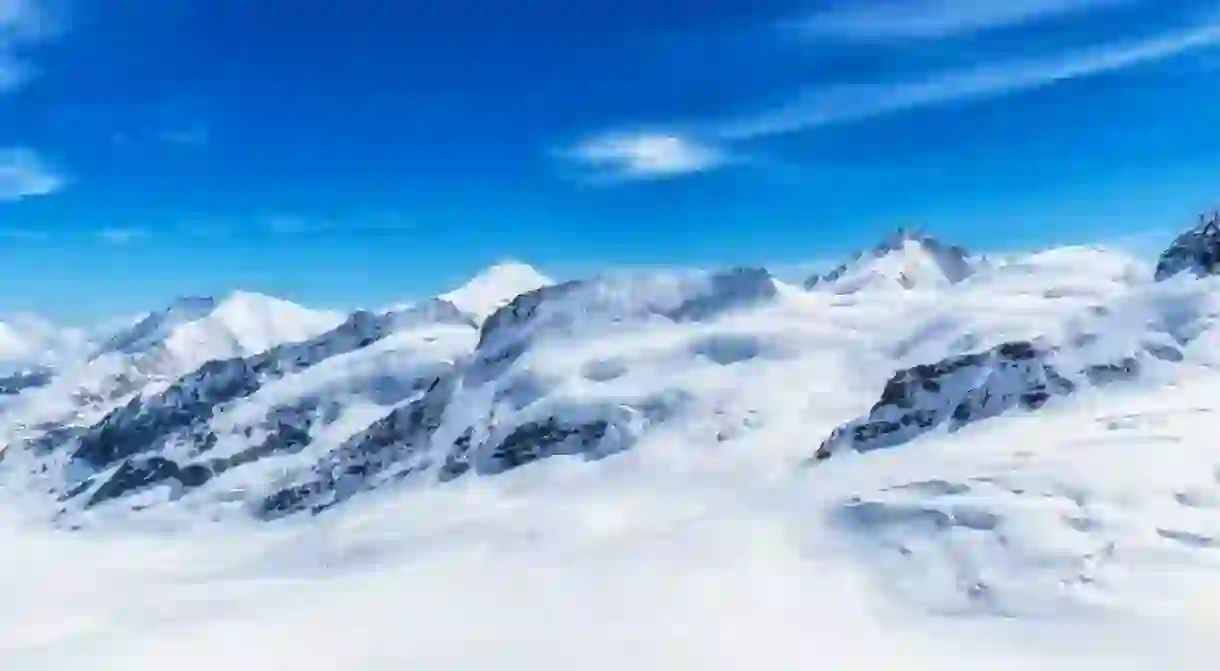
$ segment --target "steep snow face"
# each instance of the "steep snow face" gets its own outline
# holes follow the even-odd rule
[[[203,297],[181,299],[163,311],[150,315],[126,331],[118,333],[99,349],[94,358],[110,354],[145,355],[175,369],[179,374],[208,360],[248,355],[266,350],[281,343],[305,340],[336,326],[344,318],[340,313],[312,310],[276,298],[248,292],[236,292],[221,300]]]
[[[841,294],[850,294],[865,290],[935,289],[953,285],[971,276],[982,261],[972,258],[963,248],[944,245],[931,237],[901,230],[869,252],[860,254],[854,259],[823,275],[816,275],[806,280],[806,288],[832,291]]]
[[[315,311],[266,296],[238,292],[221,301],[209,298],[187,298],[111,332],[87,357],[81,347],[79,356],[63,358],[52,378],[10,401],[0,416],[0,440],[4,445],[19,444],[46,450],[76,438],[81,431],[138,394],[162,386],[209,361],[253,355],[279,343],[306,339],[337,325],[343,318],[341,314]]]
[[[293,467],[311,464],[352,433],[387,414],[395,405],[417,398],[436,375],[453,369],[455,359],[471,349],[477,332],[467,315],[445,301],[431,300],[410,308],[388,313],[357,312],[337,328],[308,341],[281,345],[253,357],[212,361],[158,393],[139,396],[74,437],[74,450],[62,471],[62,489],[72,508],[86,508],[157,488],[140,506],[191,496],[189,501],[235,502],[233,491],[259,491],[261,479],[248,476],[253,471],[266,480],[287,477]],[[218,499],[209,498],[215,487],[195,492],[224,475],[219,486],[233,488]],[[275,462],[277,471],[268,471],[262,462]]]
[[[1216,274],[1220,267],[1220,213],[1215,213],[1210,218],[1204,217],[1196,228],[1181,234],[1161,256],[1158,263],[1155,276],[1158,281],[1165,280],[1185,272],[1201,277]]]
[[[355,437],[315,468],[312,475],[266,499],[265,514],[277,516],[301,510],[322,510],[358,492],[417,473],[446,482],[469,474],[494,475],[553,456],[570,455],[592,460],[630,448],[651,426],[680,426],[681,407],[695,395],[680,381],[684,375],[706,375],[710,369],[765,356],[772,345],[756,337],[736,334],[746,314],[775,305],[779,295],[774,280],[763,270],[742,269],[718,273],[662,273],[627,275],[551,286],[521,295],[487,319],[468,363],[434,379],[422,396]],[[655,379],[650,362],[658,362],[672,355],[668,380]]]
[[[100,345],[94,356],[98,357],[108,354],[138,354],[146,351],[161,343],[174,328],[205,317],[216,308],[218,300],[210,297],[185,297],[176,300],[161,311],[151,313],[127,327],[118,329],[113,335]]]
[[[473,316],[480,322],[517,296],[551,284],[552,280],[543,275],[531,266],[516,262],[505,262],[493,266],[483,271],[461,287],[439,297],[453,304],[461,310]]]

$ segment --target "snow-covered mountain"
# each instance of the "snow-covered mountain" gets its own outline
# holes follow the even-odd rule
[[[620,273],[557,283],[520,264],[500,265],[442,296],[380,311],[316,312],[257,295],[182,300],[111,334],[73,363],[26,373],[42,377],[0,402],[5,451],[0,466],[0,530],[20,527],[29,557],[0,552],[0,571],[23,576],[0,608],[0,657],[10,669],[60,668],[83,656],[106,668],[156,667],[191,646],[209,663],[324,668],[501,668],[518,654],[528,668],[643,666],[647,668],[1079,668],[1097,658],[1105,668],[1208,668],[1217,620],[1220,464],[1211,440],[1220,428],[1220,281],[1206,224],[1173,241],[1155,269],[1118,251],[1074,246],[984,260],[924,235],[901,233],[803,288],[778,282],[764,268]],[[657,656],[625,661],[624,649],[665,650]],[[113,585],[123,599],[94,599],[99,584]]]
[[[973,257],[961,247],[946,245],[930,236],[901,229],[869,251],[857,254],[855,258],[824,274],[815,274],[804,283],[806,288],[832,291],[841,294],[850,294],[869,289],[938,289],[958,283],[970,277],[985,260]]]
[[[163,310],[149,314],[131,327],[114,334],[97,348],[94,359],[111,355],[141,356],[161,366],[178,370],[188,370],[206,361],[256,353],[282,343],[306,339],[334,327],[344,317],[336,312],[311,310],[273,297],[247,292],[235,292],[223,298],[203,297],[181,297]]]
[[[86,507],[168,481],[190,490],[231,469],[285,452],[299,453],[312,442],[311,429],[323,430],[344,419],[354,401],[387,408],[418,395],[436,369],[452,365],[448,359],[461,354],[460,346],[475,335],[467,316],[449,303],[435,299],[404,310],[380,314],[357,312],[335,328],[308,340],[280,345],[254,356],[214,360],[159,392],[143,394],[113,411],[72,439],[73,451],[65,466],[66,497],[87,495]],[[230,449],[216,449],[224,436],[235,436]]]
[[[77,357],[60,357],[53,369],[44,369],[38,385],[8,402],[0,418],[0,437],[5,447],[20,443],[44,451],[75,437],[87,426],[139,394],[157,389],[210,361],[255,354],[279,343],[303,339],[331,328],[344,318],[340,313],[310,310],[278,299],[240,291],[222,299],[199,297],[180,299],[165,307],[110,331],[97,343],[79,347]]]
[[[492,476],[559,455],[598,460],[674,432],[691,432],[686,442],[719,444],[748,439],[760,426],[801,421],[792,404],[810,403],[804,393],[785,398],[760,392],[757,380],[782,380],[802,369],[813,379],[834,379],[818,401],[836,421],[814,423],[827,439],[806,449],[821,460],[846,447],[859,453],[894,446],[1013,411],[1036,411],[1049,400],[1136,377],[1171,377],[1166,368],[1220,363],[1207,346],[1220,303],[1205,281],[1155,282],[1149,269],[1117,253],[1091,248],[1065,248],[999,260],[981,260],[926,236],[901,232],[803,292],[776,281],[765,270],[744,268],[718,272],[636,272],[554,284],[522,263],[497,265],[440,298],[344,317],[253,294],[183,299],[108,337],[80,369],[58,375],[9,405],[9,443],[29,447],[38,488],[58,492],[63,514],[126,504],[139,510],[184,502],[273,518],[305,510],[319,511],[390,483],[445,483],[467,476]]]
[[[464,285],[439,297],[481,321],[518,295],[552,284],[551,280],[529,265],[513,261],[506,261],[487,268]]]

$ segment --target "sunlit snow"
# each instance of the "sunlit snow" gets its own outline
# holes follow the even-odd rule
[[[530,669],[1212,669],[1220,642],[1220,382],[1214,326],[1220,311],[1220,279],[1184,277],[1154,284],[1151,268],[1114,251],[1066,248],[979,264],[968,276],[904,287],[856,282],[851,292],[791,287],[743,270],[726,281],[666,273],[553,289],[488,320],[481,333],[460,323],[418,324],[265,384],[207,418],[220,456],[242,448],[244,431],[303,399],[326,399],[341,419],[314,427],[308,449],[232,470],[189,493],[157,486],[123,499],[57,516],[55,464],[10,445],[0,466],[0,570],[7,578],[0,603],[0,668],[13,671],[67,669]],[[434,368],[467,366],[433,446],[446,446],[468,425],[493,439],[539,417],[609,418],[617,450],[546,458],[494,476],[474,471],[456,480],[390,479],[316,516],[304,512],[269,522],[248,514],[248,502],[416,395],[384,396],[384,385],[426,379]],[[1018,410],[864,454],[846,451],[814,466],[809,459],[833,429],[867,414],[895,370],[1035,337],[1060,347],[1055,360],[1085,366],[1137,354],[1145,363],[1136,378],[1082,388],[1035,411]],[[552,283],[512,271],[508,289],[488,279],[460,308],[482,318],[512,295]],[[293,334],[268,331],[284,319],[259,301],[238,311],[267,345],[319,336],[326,320]],[[4,410],[12,440],[65,388],[51,386]]]

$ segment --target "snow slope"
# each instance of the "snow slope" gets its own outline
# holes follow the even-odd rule
[[[190,297],[179,299],[164,310],[151,314],[130,328],[116,334],[99,347],[93,358],[111,355],[152,355],[180,374],[207,361],[262,352],[280,343],[304,340],[336,326],[344,318],[340,314],[328,311],[316,311],[272,297],[248,292],[235,292],[222,299],[207,297]]]
[[[338,401],[345,420],[310,424],[307,448],[233,469],[190,492],[161,484],[47,521],[62,507],[13,476],[30,473],[27,451],[8,455],[0,471],[0,571],[17,576],[0,605],[0,659],[5,669],[160,669],[172,664],[273,668],[706,669],[1211,669],[1220,621],[1220,460],[1212,439],[1220,429],[1219,278],[1182,272],[1155,282],[1154,270],[1119,253],[1093,248],[1066,248],[980,263],[954,281],[866,284],[851,292],[790,288],[757,268],[708,273],[638,273],[550,285],[519,295],[474,326],[459,320],[385,325],[374,316],[352,317],[332,335],[276,350],[270,370],[259,356],[204,367],[148,393],[127,420],[153,417],[157,408],[192,409],[187,424],[220,435],[202,458],[227,458],[262,440],[268,427],[304,400]],[[878,421],[916,428],[882,444],[849,441],[812,461],[838,428]],[[383,400],[374,391],[387,370],[408,389]],[[159,458],[179,458],[174,446],[134,443]]]
[[[344,319],[342,314],[311,310],[285,301],[253,293],[237,292],[223,299],[196,297],[181,299],[162,310],[153,312],[110,332],[99,344],[58,361],[55,374],[42,385],[9,401],[0,415],[0,450],[14,444],[40,444],[50,437],[52,443],[59,443],[141,393],[158,389],[209,361],[253,355],[279,343],[302,340],[332,328]]]
[[[464,285],[439,297],[454,304],[462,311],[472,315],[481,321],[518,295],[552,284],[551,280],[529,265],[513,261],[505,261],[484,270]]]
[[[840,294],[850,294],[866,290],[923,290],[943,288],[963,281],[972,275],[987,260],[970,256],[968,252],[960,247],[945,245],[933,237],[901,229],[870,251],[858,254],[855,258],[823,275],[814,275],[805,282],[806,288],[833,291]]]
[[[1201,398],[1216,398],[1215,380],[1197,380],[1168,395],[1142,390],[1106,401],[1081,400],[1042,415],[996,420],[916,450],[883,452],[782,476],[740,467],[738,458],[707,458],[698,473],[635,453],[603,464],[569,463],[365,501],[345,514],[283,521],[273,528],[214,525],[172,535],[156,528],[54,534],[6,510],[0,570],[12,577],[0,614],[0,656],[13,671],[80,668],[157,669],[189,659],[192,665],[289,668],[621,669],[709,668],[1080,669],[1212,668],[1220,581],[1214,546],[1217,496],[1214,413],[1197,409]],[[779,431],[742,447],[760,461],[791,451],[801,435]],[[654,445],[677,453],[691,448],[675,442]]]

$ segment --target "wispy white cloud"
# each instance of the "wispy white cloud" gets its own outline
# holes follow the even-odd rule
[[[25,148],[0,149],[0,202],[21,200],[26,198],[51,194],[63,186],[64,180],[49,164],[33,151]]]
[[[61,30],[63,21],[53,10],[50,0],[0,0],[0,93],[14,89],[28,80],[32,73],[32,68],[21,56],[21,50],[50,38]]]
[[[797,28],[813,37],[851,40],[934,39],[1032,23],[1042,20],[1129,4],[1137,0],[872,0],[868,2],[846,2],[832,9],[800,22]]]
[[[976,67],[933,74],[916,80],[885,84],[873,84],[812,89],[789,104],[742,119],[713,125],[713,134],[721,138],[737,140],[794,132],[911,109],[998,96],[1128,69],[1161,61],[1190,52],[1220,45],[1220,22],[1212,22],[1174,33],[1164,34],[1143,40],[1110,45],[1041,59],[980,65]]]
[[[603,134],[587,138],[561,153],[567,159],[587,171],[587,176],[594,181],[611,181],[657,179],[705,171],[722,166],[729,160],[729,154],[718,148],[682,134],[655,132],[622,132]]]
[[[971,66],[946,69],[900,79],[875,79],[854,84],[816,85],[796,93],[788,102],[764,107],[742,115],[665,124],[666,132],[613,133],[593,135],[563,153],[565,158],[591,171],[595,180],[614,181],[665,178],[712,170],[730,163],[763,164],[757,156],[747,161],[742,144],[751,140],[818,129],[911,110],[993,98],[1156,65],[1189,55],[1197,59],[1220,51],[1220,16],[1199,12],[1192,23],[1133,38],[1054,52],[1035,58],[1015,58],[995,53],[981,53]],[[840,35],[930,37],[947,36],[1144,0],[1033,0],[1003,3],[996,0],[911,0],[903,5],[887,0],[882,4],[859,3],[821,16],[819,31],[835,26]]]
[[[130,243],[148,236],[147,230],[133,227],[115,227],[100,230],[97,234],[98,238],[107,243],[117,245],[124,245]]]

